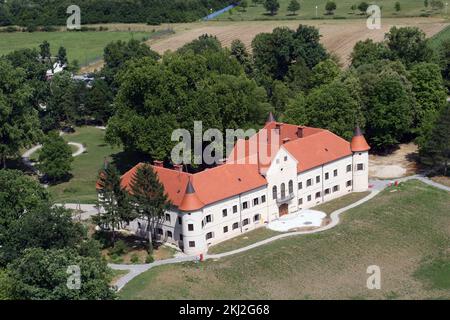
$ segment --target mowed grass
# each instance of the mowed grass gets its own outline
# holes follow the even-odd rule
[[[333,229],[315,234],[292,237],[276,241],[249,251],[214,261],[157,267],[138,276],[119,292],[121,299],[335,299],[419,299],[450,298],[450,292],[442,282],[448,273],[442,272],[450,259],[450,194],[412,179],[396,188],[387,189],[371,200],[343,214],[341,223]],[[377,265],[381,270],[381,290],[367,290],[367,267]]]
[[[133,38],[140,41],[148,38],[151,33],[147,32],[127,32],[97,31],[77,32],[60,31],[56,32],[35,32],[31,33],[25,32],[18,32],[10,33],[4,32],[0,33],[0,56],[19,49],[28,48],[37,48],[39,51],[39,45],[45,40],[50,43],[52,54],[56,55],[60,45],[66,48],[69,61],[77,60],[80,65],[86,65],[93,61],[100,59],[103,55],[103,50],[106,45],[112,41],[122,40],[127,41]]]
[[[369,190],[366,192],[354,192],[336,199],[332,200],[311,208],[312,210],[316,210],[324,212],[328,215],[337,210],[345,207],[362,199],[370,194]]]
[[[362,1],[354,0],[345,0],[335,1],[337,8],[333,15],[325,15],[325,5],[328,0],[299,0],[301,8],[294,16],[287,9],[291,0],[279,0],[280,6],[278,13],[273,16],[269,15],[262,4],[253,7],[252,1],[248,1],[249,5],[245,12],[240,8],[233,9],[231,13],[227,12],[217,17],[216,20],[256,20],[273,19],[277,20],[286,19],[338,18],[365,18],[365,15],[361,15],[359,10],[352,11],[351,7],[354,3],[356,6]],[[423,14],[438,15],[445,15],[445,8],[442,10],[432,10],[431,7],[425,8],[423,0],[376,0],[374,1],[367,1],[367,3],[379,5],[382,11],[382,17],[402,17],[419,16]],[[400,2],[401,10],[396,13],[395,6],[396,1]],[[316,4],[318,7],[316,17]]]
[[[105,157],[108,157],[121,151],[121,148],[114,148],[108,145],[104,141],[104,130],[93,127],[77,127],[75,133],[71,134],[66,134],[62,137],[69,142],[77,142],[82,144],[86,147],[87,151],[81,155],[74,158],[72,165],[72,172],[73,177],[67,182],[48,187],[53,199],[56,203],[87,203],[95,204],[97,197],[95,187],[98,172],[101,168],[104,162]]]
[[[432,37],[430,38],[429,42],[431,47],[433,48],[437,48],[445,41],[446,41],[450,40],[450,26],[447,26],[447,27]]]

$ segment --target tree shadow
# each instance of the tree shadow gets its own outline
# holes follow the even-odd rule
[[[111,155],[112,162],[116,167],[121,174],[125,173],[139,163],[144,162],[150,162],[153,160],[150,156],[137,151],[124,151]]]

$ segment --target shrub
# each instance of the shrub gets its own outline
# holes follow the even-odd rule
[[[137,254],[136,253],[132,254],[132,255],[130,259],[131,263],[137,263],[139,262],[139,258]]]
[[[150,254],[146,257],[145,261],[146,263],[150,263],[154,262],[154,259],[152,255]]]
[[[115,244],[113,248],[110,249],[111,254],[120,255],[124,254],[127,248],[127,247],[126,243],[122,240],[118,240]]]

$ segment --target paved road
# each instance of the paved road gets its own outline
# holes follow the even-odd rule
[[[341,214],[368,201],[373,198],[394,181],[402,182],[414,179],[419,180],[434,187],[450,192],[450,187],[445,186],[434,182],[428,178],[421,175],[416,175],[393,180],[370,180],[371,193],[367,196],[354,203],[335,211],[330,214],[331,222],[325,226],[314,230],[293,232],[286,233],[272,237],[238,249],[223,253],[210,255],[206,254],[204,257],[205,260],[210,259],[218,259],[247,251],[280,239],[293,236],[316,233],[331,229],[339,223]],[[158,261],[148,264],[131,265],[121,264],[109,264],[109,267],[116,270],[127,270],[130,271],[116,282],[117,289],[120,290],[131,280],[142,273],[154,267],[162,265],[171,264],[189,261],[198,261],[198,256],[184,256],[160,261]]]

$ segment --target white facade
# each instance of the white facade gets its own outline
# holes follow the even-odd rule
[[[216,244],[262,226],[266,223],[279,218],[280,214],[286,214],[313,207],[321,203],[334,199],[352,192],[360,192],[368,190],[368,152],[358,152],[300,173],[297,170],[297,160],[282,146],[278,151],[265,175],[267,185],[260,187],[208,205],[195,212],[181,212],[174,209],[167,212],[167,219],[158,224],[154,233],[158,239],[178,245],[186,254],[198,254],[205,253],[209,246]],[[145,221],[138,220],[132,223],[131,228],[138,232],[146,228]]]

